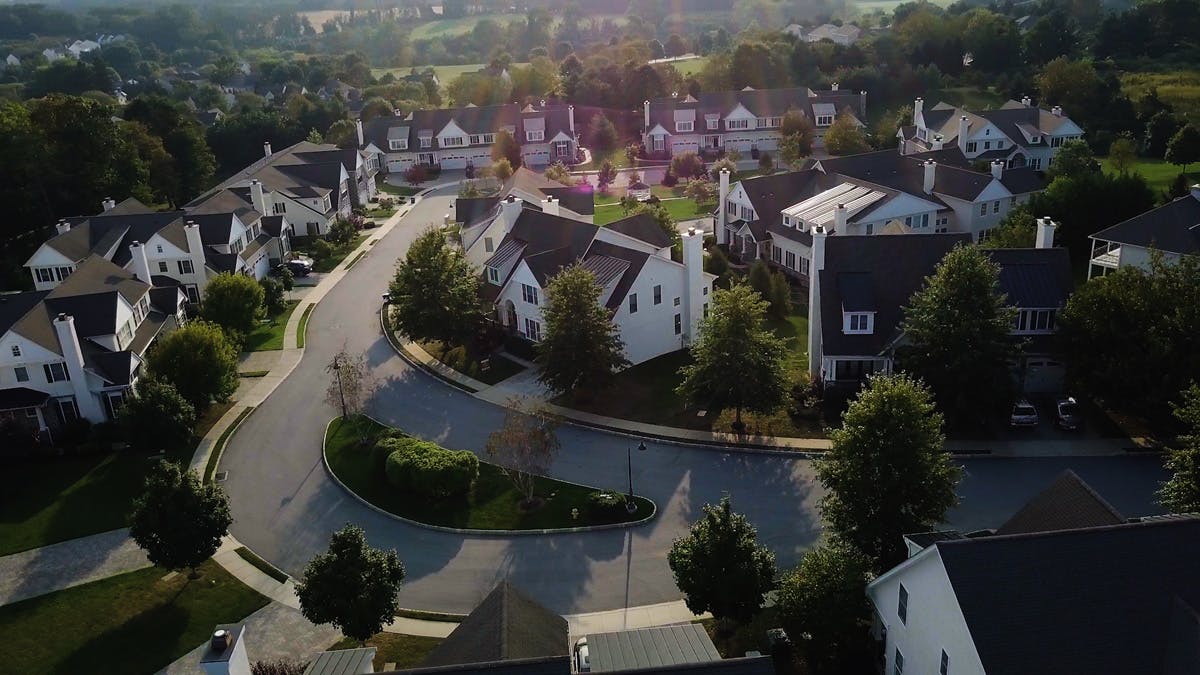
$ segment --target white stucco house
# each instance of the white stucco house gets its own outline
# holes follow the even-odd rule
[[[1089,267],[1089,277],[1105,275],[1121,267],[1132,265],[1144,269],[1150,269],[1151,251],[1157,251],[1166,263],[1176,261],[1182,256],[1200,256],[1200,185],[1193,185],[1187,195],[1091,235],[1092,249]]]

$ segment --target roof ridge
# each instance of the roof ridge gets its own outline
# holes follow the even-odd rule
[[[1186,523],[1200,524],[1200,514],[1177,514],[1179,517],[1155,520],[1130,519],[1117,524],[1043,531],[1008,534],[999,534],[951,541],[937,542],[936,546],[948,545],[953,546],[975,542],[986,542],[1007,541],[1017,539],[1028,539],[1052,536],[1077,535],[1085,535],[1115,530],[1125,528],[1132,528],[1176,525]]]

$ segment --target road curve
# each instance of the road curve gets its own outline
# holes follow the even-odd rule
[[[814,481],[812,461],[769,455],[734,453],[648,442],[645,453],[634,452],[634,490],[655,500],[661,509],[655,521],[635,529],[541,536],[493,537],[448,534],[401,523],[372,511],[341,490],[328,476],[321,461],[321,433],[335,411],[323,401],[327,380],[323,367],[340,348],[364,352],[382,386],[369,407],[372,414],[384,421],[447,446],[482,451],[487,434],[501,423],[503,411],[410,367],[392,351],[377,325],[380,301],[397,259],[421,230],[442,220],[454,191],[446,188],[423,200],[328,293],[311,314],[303,359],[272,395],[245,420],[227,446],[222,461],[235,518],[232,533],[255,552],[295,576],[309,559],[326,547],[330,533],[347,523],[362,525],[373,545],[397,549],[409,572],[400,597],[402,607],[455,612],[469,612],[499,579],[509,578],[555,611],[566,613],[597,611],[676,600],[680,597],[664,558],[672,542],[697,516],[701,506],[727,493],[758,528],[760,540],[777,553],[781,566],[790,565],[819,538],[821,526],[815,509],[822,490]],[[961,505],[951,515],[950,524],[967,530],[995,526],[1064,468],[1073,468],[1127,515],[1156,513],[1153,492],[1164,475],[1157,457],[1062,459],[983,459],[966,461]],[[593,430],[567,426],[560,431],[563,448],[551,471],[552,476],[597,486],[625,489],[627,438]]]

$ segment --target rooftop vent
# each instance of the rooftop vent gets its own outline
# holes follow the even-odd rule
[[[229,631],[222,629],[218,629],[213,634],[211,640],[211,646],[214,651],[219,653],[222,652],[230,646],[231,638]]]

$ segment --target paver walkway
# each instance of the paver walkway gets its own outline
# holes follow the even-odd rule
[[[299,610],[277,603],[270,603],[245,619],[245,642],[248,658],[251,663],[260,660],[286,658],[302,662],[310,660],[315,654],[326,650],[341,638],[340,631],[329,626],[316,626],[303,617]],[[202,675],[206,672],[199,664],[207,644],[201,644],[159,672],[163,675]]]
[[[0,606],[150,566],[145,554],[129,537],[129,529],[119,529],[0,557]]]

